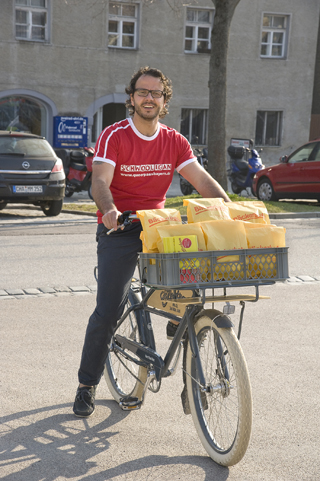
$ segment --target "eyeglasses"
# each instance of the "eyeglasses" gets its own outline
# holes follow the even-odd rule
[[[136,92],[137,92],[138,96],[143,97],[147,97],[150,92],[152,97],[153,98],[160,98],[164,95],[165,95],[163,91],[159,90],[151,90],[139,88],[138,88],[133,91]]]

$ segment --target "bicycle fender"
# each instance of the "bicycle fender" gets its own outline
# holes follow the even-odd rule
[[[229,317],[221,312],[214,309],[204,309],[197,314],[196,317],[197,318],[204,316],[206,316],[210,318],[215,324],[218,328],[230,328],[234,327],[234,325]]]

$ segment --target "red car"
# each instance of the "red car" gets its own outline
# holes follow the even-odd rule
[[[263,201],[276,200],[283,198],[292,199],[317,199],[320,203],[320,139],[306,143],[288,156],[284,156],[280,160],[281,163],[261,170],[257,172],[253,179],[252,190],[254,195]]]

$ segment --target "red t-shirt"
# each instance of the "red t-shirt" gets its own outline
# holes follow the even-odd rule
[[[175,169],[179,172],[183,167],[196,160],[189,142],[176,130],[159,123],[157,131],[152,137],[146,137],[137,130],[131,118],[129,118],[107,127],[101,134],[96,144],[94,157],[93,161],[102,161],[110,164],[115,167],[114,176],[110,188],[117,209],[122,212],[126,210],[137,210],[158,209],[164,207],[166,193],[170,187]],[[101,214],[98,210],[98,222],[101,222]]]

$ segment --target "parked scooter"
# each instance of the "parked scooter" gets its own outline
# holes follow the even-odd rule
[[[207,155],[208,157],[208,152],[206,148],[202,149],[194,148],[193,150],[197,157],[197,159],[200,165],[206,170],[208,170],[208,162]],[[194,189],[194,188],[184,177],[179,174],[180,180],[180,188],[183,195],[191,195]]]
[[[252,187],[252,180],[256,172],[257,172],[265,167],[262,163],[259,153],[263,150],[250,149],[243,147],[229,146],[227,150],[231,160],[230,163],[230,167],[227,172],[231,185],[232,191],[239,195],[242,191]],[[244,158],[250,151],[251,157],[247,160]]]
[[[92,166],[94,151],[93,147],[84,147],[84,150],[73,150],[69,152],[63,163],[66,176],[66,182],[65,197],[71,197],[75,192],[79,192],[86,189],[90,198],[92,199],[91,186],[92,170]]]

